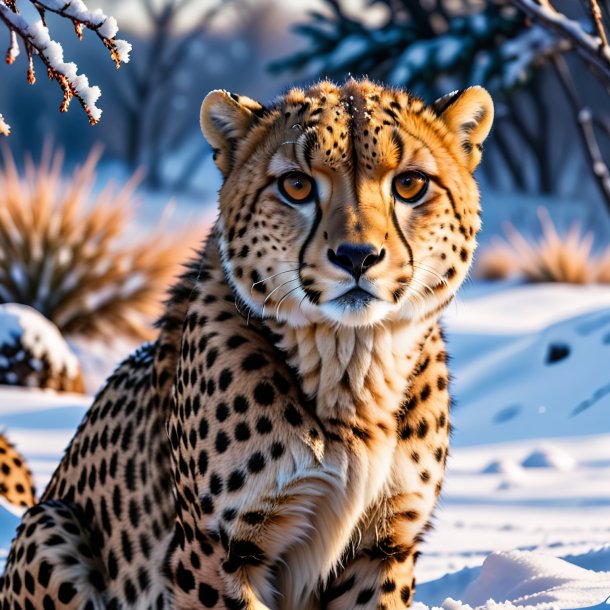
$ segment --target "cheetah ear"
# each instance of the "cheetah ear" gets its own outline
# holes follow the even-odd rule
[[[200,123],[203,134],[214,150],[214,160],[224,176],[228,175],[232,167],[235,142],[245,135],[256,120],[258,115],[264,108],[259,103],[247,97],[238,95],[222,90],[214,90],[207,95],[202,104],[200,114]]]
[[[481,159],[483,141],[488,135],[492,125],[494,113],[493,103],[490,95],[483,87],[475,86],[464,90],[453,92],[437,100],[432,107],[444,121],[452,132],[457,135],[462,155],[466,165],[471,172],[477,167]]]

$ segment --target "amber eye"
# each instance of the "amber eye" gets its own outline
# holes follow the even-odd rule
[[[304,173],[293,171],[280,177],[278,181],[278,186],[281,193],[289,202],[297,204],[308,203],[312,201],[315,193],[315,185],[313,179]]]
[[[417,171],[407,171],[396,176],[393,181],[393,192],[395,196],[404,202],[409,203],[416,203],[424,195],[427,190],[429,180],[425,174]]]

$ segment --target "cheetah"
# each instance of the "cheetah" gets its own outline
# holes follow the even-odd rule
[[[269,106],[220,90],[209,93],[201,107],[201,125],[223,177],[217,222],[203,247],[172,290],[154,343],[143,346],[113,373],[87,413],[40,502],[25,514],[9,555],[2,584],[2,608],[96,609],[391,610],[410,606],[415,588],[413,572],[420,544],[440,492],[448,448],[450,402],[446,354],[439,318],[469,271],[480,223],[478,190],[473,174],[492,123],[493,107],[489,94],[479,86],[453,93],[429,105],[407,92],[352,78],[340,86],[323,80],[306,90],[295,88]]]
[[[33,506],[36,502],[36,492],[31,472],[23,457],[5,435],[0,433],[0,494],[7,500],[9,504],[22,509]]]

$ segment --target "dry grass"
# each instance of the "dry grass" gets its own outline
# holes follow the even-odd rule
[[[65,335],[84,335],[110,338],[118,333],[137,338],[150,338],[152,330],[151,323],[159,313],[166,289],[178,271],[178,265],[186,260],[203,232],[185,231],[168,238],[159,230],[134,240],[132,222],[134,210],[133,192],[138,180],[137,175],[124,187],[118,190],[111,185],[94,195],[95,170],[100,152],[92,151],[83,166],[74,171],[69,181],[62,180],[63,155],[47,146],[38,165],[26,160],[24,175],[20,175],[13,158],[6,148],[3,152],[4,167],[0,169],[0,302],[15,302],[30,305],[54,322]]]
[[[556,282],[577,284],[610,283],[610,246],[599,255],[592,254],[593,236],[590,232],[583,233],[579,223],[573,223],[564,236],[560,234],[546,209],[540,207],[538,215],[542,231],[539,241],[530,241],[512,225],[508,224],[505,228],[506,238],[496,238],[493,244],[482,251],[479,256],[476,271],[477,276],[486,279],[501,279],[511,277],[521,277],[530,282]]]

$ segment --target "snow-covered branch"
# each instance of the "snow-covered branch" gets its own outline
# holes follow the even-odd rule
[[[78,73],[78,66],[72,62],[65,62],[61,44],[51,38],[46,22],[46,13],[51,12],[69,20],[73,23],[77,37],[82,40],[83,28],[89,29],[97,35],[109,51],[112,59],[118,68],[129,61],[131,46],[128,42],[116,38],[118,31],[117,21],[112,17],[106,15],[99,9],[90,12],[82,0],[29,0],[40,14],[40,19],[31,23],[27,21],[17,8],[14,0],[0,0],[0,19],[10,32],[10,43],[6,55],[6,62],[12,64],[20,53],[18,39],[20,39],[28,58],[28,82],[34,85],[35,77],[33,58],[36,54],[44,64],[51,79],[58,82],[63,92],[63,99],[60,108],[62,112],[67,111],[72,98],[76,98],[88,116],[91,124],[98,123],[103,112],[95,105],[101,94],[99,87],[90,84],[86,75]],[[0,114],[0,134],[8,135],[11,129]]]
[[[605,88],[610,94],[610,48],[604,26],[602,13],[596,0],[583,0],[590,23],[590,29],[598,35],[589,34],[587,26],[579,21],[569,18],[560,11],[555,9],[549,0],[512,0],[514,5],[525,12],[538,27],[542,27],[551,32],[560,40],[568,41],[571,47],[586,63]],[[583,102],[570,74],[570,69],[562,54],[558,53],[551,57],[556,74],[574,113],[583,147],[594,177],[604,198],[607,207],[610,212],[610,172],[608,164],[603,157],[595,129],[597,121],[588,105]]]
[[[610,83],[610,47],[604,43],[604,39],[601,35],[595,36],[588,33],[579,21],[569,18],[561,12],[554,10],[549,3],[535,0],[512,0],[513,4],[524,12],[534,21],[560,37],[569,40],[572,44],[575,51],[601,75],[606,83]],[[595,29],[599,32],[597,23]]]

